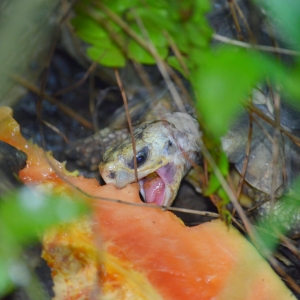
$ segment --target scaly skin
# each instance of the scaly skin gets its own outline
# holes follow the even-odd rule
[[[197,141],[201,136],[198,124],[194,118],[187,114],[176,112],[177,113],[163,115],[160,120],[142,123],[134,132],[134,137],[136,149],[138,179],[140,184],[140,191],[146,202],[154,203],[165,206],[171,205],[176,196],[181,181],[191,167],[191,163],[196,161],[196,158],[200,151]],[[135,178],[132,141],[129,135],[122,143],[107,150],[99,167],[101,175],[105,182],[114,184],[118,188],[122,188],[128,184],[134,182]],[[278,225],[289,235],[300,234],[298,203],[292,200],[286,201],[276,201],[272,210],[269,203],[265,203],[256,210],[256,215],[265,222],[272,221],[273,225]],[[249,190],[258,193],[259,201],[271,196],[249,186]],[[288,203],[286,208],[284,203]],[[273,210],[274,214],[270,214]]]
[[[196,120],[188,114],[176,112],[172,114],[165,114],[160,120],[151,122],[145,122],[134,131],[135,146],[136,150],[138,179],[141,187],[140,191],[145,198],[145,202],[154,202],[160,205],[170,205],[173,201],[177,193],[180,183],[182,179],[191,167],[191,163],[195,162],[197,154],[200,150],[197,144],[200,134],[199,126]],[[106,183],[113,183],[116,187],[121,188],[130,183],[135,181],[132,141],[130,135],[119,145],[111,148],[107,150],[99,167],[101,175]],[[150,194],[157,193],[153,197],[149,197],[148,186],[152,186]]]

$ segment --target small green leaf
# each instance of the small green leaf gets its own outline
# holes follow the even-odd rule
[[[207,188],[205,189],[203,194],[206,196],[209,196],[217,192],[217,191],[220,187],[221,186],[219,181],[214,173],[211,173],[209,180],[209,184]]]
[[[152,55],[147,51],[145,50],[138,44],[133,40],[132,39],[129,43],[128,50],[128,57],[133,60],[140,62],[138,63],[149,64],[155,64],[156,62]],[[162,59],[165,59],[168,53],[168,49],[165,47],[157,47],[156,49],[158,53]]]
[[[138,0],[113,0],[115,1],[108,0],[104,0],[103,3],[109,8],[116,13],[122,14],[124,12],[130,8],[134,8],[136,5],[140,4]]]
[[[227,194],[224,190],[223,188],[220,188],[217,193],[220,198],[222,199],[221,206],[225,207],[226,205],[230,203],[230,202],[229,198]]]
[[[112,45],[108,45],[107,48],[104,44],[103,47],[92,47],[88,48],[87,53],[90,58],[95,61],[97,61],[102,65],[109,67],[124,67],[126,63],[126,60],[122,52],[116,46]]]
[[[88,212],[88,208],[87,205],[80,201],[74,201],[65,197],[46,195],[39,193],[30,191],[29,189],[24,188],[18,192],[7,196],[4,202],[1,203],[0,208],[0,222],[6,227],[8,232],[18,241],[23,242],[36,237],[49,226],[59,222],[66,222]]]
[[[222,151],[221,151],[218,157],[218,166],[223,176],[226,177],[228,175],[229,171],[229,164],[226,154]]]
[[[71,21],[71,25],[72,24],[75,30],[77,35],[82,39],[87,42],[91,42],[92,43],[95,39],[104,38],[108,38],[108,34],[104,29],[100,27],[98,23],[91,18],[86,15],[81,14],[83,15],[78,15],[74,18]]]
[[[185,75],[183,70],[179,62],[175,56],[171,56],[167,58],[167,62],[169,66],[170,66],[181,73],[183,75]]]
[[[300,36],[299,32],[300,24],[300,0],[287,0],[283,1],[277,0],[257,0],[257,2],[263,5],[267,13],[271,15],[273,20],[275,20],[275,25],[279,29],[279,33],[281,33],[281,37],[289,44],[294,48],[300,49]]]

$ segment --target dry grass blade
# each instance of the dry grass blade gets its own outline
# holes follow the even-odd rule
[[[75,112],[74,110],[63,104],[53,97],[52,97],[48,95],[43,92],[37,87],[23,78],[15,74],[11,76],[13,77],[12,78],[21,85],[30,91],[40,96],[48,101],[53,104],[57,106],[58,110],[59,109],[67,115],[71,117],[80,123],[85,127],[89,129],[91,129],[93,124]]]
[[[65,134],[60,131],[57,127],[42,119],[40,121],[46,126],[52,130],[52,131],[56,133],[63,138],[66,143],[70,143],[69,142]]]
[[[74,84],[71,85],[63,89],[62,89],[55,93],[53,95],[56,97],[70,91],[75,89],[81,86],[89,77],[92,72],[96,69],[99,60],[93,62],[88,69],[84,74],[84,76]]]
[[[286,237],[281,234],[280,233],[279,237],[281,241],[285,246],[287,248],[299,259],[300,259],[300,253],[296,246],[293,243],[293,241]]]
[[[229,44],[240,47],[245,48],[263,51],[265,52],[269,52],[281,54],[284,54],[292,56],[299,56],[300,52],[298,51],[291,50],[287,49],[274,47],[270,46],[257,45],[253,45],[248,43],[243,42],[228,38],[224,36],[217,34],[213,34],[213,39],[224,43]]]
[[[214,160],[206,147],[202,141],[197,142],[199,143],[201,150],[205,158],[211,167],[216,176],[225,192],[226,192],[230,200],[239,214],[243,222],[246,229],[254,243],[257,244],[256,239],[257,239],[256,235],[253,230],[251,224],[233,192],[230,188]]]
[[[235,1],[233,0],[227,0],[227,2],[229,6],[230,10],[236,29],[239,40],[244,40],[244,38],[242,34],[241,27],[238,20],[235,7]]]
[[[184,59],[180,51],[175,43],[167,31],[164,31],[163,33],[167,40],[170,47],[174,53],[183,71],[184,75],[184,76],[188,77],[190,74],[190,73],[184,61]]]
[[[133,130],[131,120],[129,111],[128,107],[128,103],[126,95],[119,73],[117,69],[115,69],[115,74],[117,81],[124,103],[125,110],[128,124],[131,137],[133,152],[134,156],[133,154],[134,169],[135,177],[136,182],[138,182],[137,164],[136,155],[136,146],[134,138]]]
[[[244,180],[249,160],[249,157],[251,145],[253,128],[253,121],[252,114],[250,111],[249,116],[249,126],[248,137],[247,141],[245,157],[243,163],[243,165],[240,177],[236,194],[237,194],[237,200],[240,197]]]
[[[253,35],[248,23],[247,19],[246,19],[244,14],[239,5],[235,0],[233,0],[233,4],[239,16],[243,22],[249,35],[251,36],[249,37],[253,37]]]
[[[155,95],[155,93],[148,75],[144,69],[143,65],[142,65],[138,62],[133,62],[133,65],[135,69],[138,73],[144,85],[147,89],[151,97],[154,97]]]
[[[262,119],[272,125],[275,126],[275,121],[269,117],[265,115],[262,111],[253,105],[248,105],[248,109],[249,109],[252,111]],[[279,127],[280,131],[290,138],[293,143],[300,147],[300,138],[299,138],[287,131],[281,126]],[[272,141],[272,137],[269,137],[271,141]],[[268,134],[267,136],[269,136]],[[254,119],[255,121],[255,118]],[[259,125],[259,122],[258,123]]]
[[[280,129],[281,125],[280,124],[280,97],[278,93],[274,93],[276,94],[271,98],[273,98],[274,108],[274,118],[275,124],[273,136],[272,151],[272,166],[273,170],[275,170],[277,163],[278,165],[279,157],[279,147]],[[273,211],[275,202],[276,182],[276,176],[277,176],[276,172],[272,172],[272,178],[271,183],[272,181],[271,188],[271,195],[270,193],[271,199],[270,198],[271,207],[271,214],[273,214]]]

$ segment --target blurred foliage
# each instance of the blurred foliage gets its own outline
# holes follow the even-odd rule
[[[228,175],[229,164],[221,148],[220,137],[224,135],[241,110],[241,106],[250,100],[251,89],[257,84],[267,80],[280,88],[292,99],[299,99],[300,95],[299,83],[300,69],[298,60],[292,67],[287,67],[271,55],[263,54],[253,49],[243,49],[233,46],[211,47],[212,30],[207,21],[206,15],[212,8],[209,0],[168,1],[164,0],[155,1],[151,0],[142,1],[135,0],[81,0],[75,6],[76,17],[71,22],[78,36],[89,45],[87,53],[92,59],[107,67],[124,67],[128,59],[144,64],[155,64],[158,60],[163,60],[182,73],[191,83],[196,99],[196,106],[199,112],[199,118],[204,135],[203,139],[224,177]],[[0,235],[1,239],[0,256],[0,296],[30,275],[26,270],[26,264],[20,260],[21,249],[31,241],[37,241],[45,228],[60,222],[66,222],[87,212],[87,207],[79,201],[73,201],[52,195],[36,195],[24,189],[2,197],[0,204]],[[1,49],[3,64],[0,86],[7,86],[6,81],[8,70],[14,69],[18,60],[9,58],[23,56],[14,50],[24,49],[16,46],[20,40],[27,49],[31,49],[19,37],[23,35],[24,22],[15,22],[15,20],[34,20],[30,9],[44,1],[31,0],[20,8],[15,1],[10,1],[18,14],[14,14],[14,18],[7,18],[13,31],[6,26],[1,26],[0,37],[9,37],[10,43],[4,43]],[[300,23],[300,2],[296,0],[279,1],[275,0],[256,0],[276,22],[279,35],[293,50],[300,51],[300,35],[298,30]],[[213,172],[209,166],[209,187],[203,192],[207,195],[216,194],[224,200],[223,207],[228,201],[227,196]],[[297,206],[288,208],[293,212],[299,207],[296,201]]]
[[[211,47],[211,40],[213,32],[207,21],[206,14],[211,10],[211,2],[207,0],[193,0],[171,3],[165,0],[157,1],[148,0],[143,2],[134,1],[83,0],[75,7],[76,15],[72,23],[79,37],[90,45],[87,52],[90,57],[105,66],[116,67],[124,67],[128,58],[143,64],[157,63],[158,58],[165,61],[178,70],[191,82],[196,98],[196,106],[198,110],[200,124],[204,134],[203,140],[216,162],[225,178],[228,173],[229,164],[222,152],[220,139],[228,130],[241,111],[241,106],[251,99],[251,90],[258,83],[268,82],[279,88],[284,87],[284,91],[290,98],[299,99],[300,91],[298,86],[299,70],[299,63],[289,69],[272,55],[263,54],[254,48],[248,49],[231,46]],[[294,50],[299,50],[300,36],[298,30],[300,19],[300,1],[290,0],[286,2],[263,0],[255,1],[265,8],[269,16],[275,20],[283,39],[290,45],[294,44]],[[210,183],[204,194],[208,195],[215,193],[223,198],[223,208],[228,201],[226,194],[210,168],[209,167]]]
[[[68,222],[76,218],[89,211],[88,206],[81,201],[74,201],[66,197],[53,195],[48,195],[38,192],[34,192],[24,187],[24,188],[6,195],[1,195],[0,200],[0,237],[1,241],[0,254],[0,297],[12,289],[14,285],[26,287],[30,282],[33,276],[21,256],[24,246],[30,245],[30,243],[39,241],[45,229],[62,222]]]

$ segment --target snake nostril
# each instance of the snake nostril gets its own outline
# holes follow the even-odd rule
[[[116,175],[117,174],[113,171],[110,171],[110,173],[108,175],[109,178],[114,179],[115,179]]]

